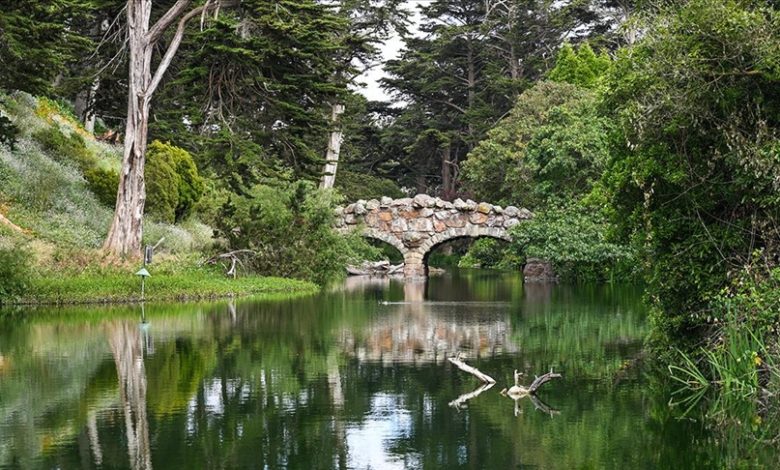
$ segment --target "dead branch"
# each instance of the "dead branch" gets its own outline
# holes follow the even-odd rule
[[[12,222],[0,213],[0,223],[7,226],[16,232],[25,233],[25,230]]]
[[[216,255],[204,261],[202,264],[209,264],[214,265],[221,261],[228,260],[230,261],[230,268],[226,271],[226,276],[236,278],[237,274],[237,266],[239,265],[243,266],[243,262],[239,255],[250,255],[254,256],[258,254],[255,251],[247,249],[243,249],[239,250],[236,250],[229,252]]]
[[[514,371],[514,378],[515,384],[507,390],[507,389],[502,390],[501,393],[510,397],[511,398],[516,400],[528,395],[535,395],[536,391],[544,384],[555,378],[561,378],[562,374],[554,373],[552,369],[547,373],[535,378],[531,385],[527,387],[519,385],[519,377],[523,374],[517,372],[517,370]]]
[[[449,402],[448,406],[458,409],[462,409],[467,401],[471,399],[475,398],[495,385],[494,383],[485,383],[475,390],[469,393],[466,393],[461,395],[453,401]]]
[[[477,378],[484,383],[490,384],[494,384],[496,382],[493,378],[473,367],[468,365],[460,359],[460,353],[458,356],[453,358],[448,358],[449,362],[451,363],[463,371],[473,375]]]

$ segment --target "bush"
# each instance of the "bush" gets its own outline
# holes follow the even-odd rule
[[[72,163],[83,172],[97,165],[97,160],[88,149],[84,140],[80,135],[74,132],[67,136],[55,124],[40,130],[34,133],[33,137],[52,158],[61,163]]]
[[[612,278],[616,273],[625,274],[628,279],[634,277],[631,268],[634,257],[633,251],[626,246],[610,241],[608,235],[609,226],[605,218],[592,209],[576,205],[571,205],[566,207],[552,208],[543,212],[537,212],[532,220],[521,223],[511,229],[513,240],[511,244],[513,252],[518,255],[544,259],[553,263],[558,274],[565,278],[600,280]]]
[[[30,255],[26,251],[18,249],[4,247],[0,246],[0,304],[8,302],[25,294],[29,287],[31,271],[29,264]]]
[[[202,195],[205,189],[205,183],[199,175],[193,158],[186,150],[154,140],[149,146],[147,151],[145,173],[147,189],[146,213],[155,217],[161,221],[171,223],[182,220],[191,214],[193,208]]]
[[[89,169],[84,172],[84,177],[87,182],[89,188],[96,196],[101,203],[109,207],[114,207],[116,202],[116,198],[119,181],[119,174],[113,170],[108,170],[96,167]]]
[[[312,182],[277,183],[253,186],[245,196],[234,196],[224,205],[218,225],[218,234],[228,240],[231,249],[248,249],[256,253],[249,266],[255,271],[262,274],[301,278],[321,283],[332,277],[343,273],[346,263],[367,257],[367,253],[375,254],[376,250],[368,245],[359,235],[342,236],[332,228],[335,201],[333,192],[318,190]]]

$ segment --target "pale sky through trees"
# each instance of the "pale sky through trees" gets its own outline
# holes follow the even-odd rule
[[[358,90],[369,100],[384,101],[390,101],[392,97],[379,87],[379,80],[386,76],[383,65],[384,64],[380,64],[370,70],[361,77],[361,81],[366,85]],[[390,39],[385,42],[382,51],[383,61],[385,61],[397,58],[404,45],[404,41],[396,33]],[[418,6],[423,3],[431,3],[427,0],[410,0],[406,2],[407,8],[412,12],[409,28],[412,33],[418,33],[421,19],[421,15]]]

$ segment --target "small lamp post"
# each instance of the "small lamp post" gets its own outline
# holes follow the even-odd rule
[[[145,267],[142,267],[135,275],[141,277],[141,299],[142,301],[146,298],[144,293],[145,289],[145,280],[146,278],[151,276],[149,272],[147,271]]]

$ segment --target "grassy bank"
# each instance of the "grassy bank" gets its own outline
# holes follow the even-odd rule
[[[152,276],[146,279],[145,294],[144,299],[148,301],[176,301],[213,299],[231,297],[276,294],[304,295],[316,292],[317,286],[309,282],[275,277],[247,276],[236,279],[229,279],[220,274],[205,271],[199,272],[168,273]],[[59,305],[89,303],[123,303],[140,301],[140,279],[131,272],[125,273],[67,275],[63,276],[41,277],[32,280],[27,294],[9,303],[25,305],[54,304]]]

